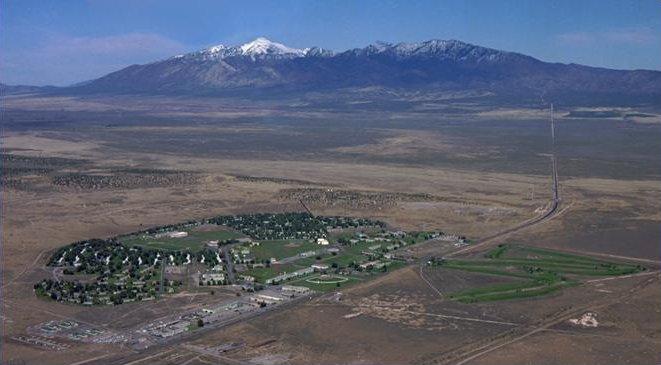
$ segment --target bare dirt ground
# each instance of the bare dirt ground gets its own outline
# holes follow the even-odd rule
[[[132,167],[193,172],[199,179],[182,185],[147,186],[142,184],[95,188],[54,186],[51,179],[61,170],[16,177],[36,183],[3,188],[2,322],[2,359],[8,363],[51,364],[132,362],[180,364],[229,363],[357,364],[454,363],[471,358],[468,363],[659,363],[661,285],[654,275],[590,283],[541,298],[470,305],[449,301],[421,280],[417,264],[313,301],[277,311],[151,352],[136,353],[118,346],[72,343],[67,351],[47,351],[10,340],[31,325],[58,318],[69,318],[118,329],[172,310],[204,305],[209,295],[185,296],[107,308],[84,308],[38,300],[32,292],[33,282],[52,274],[42,268],[51,250],[79,239],[110,236],[150,226],[226,213],[301,210],[297,197],[286,193],[308,189],[343,191],[343,201],[317,194],[308,203],[314,213],[362,216],[384,220],[397,229],[440,230],[478,240],[537,215],[551,197],[546,123],[503,120],[514,116],[538,117],[536,111],[498,113],[498,121],[483,124],[474,121],[494,114],[472,118],[470,128],[454,123],[435,126],[413,115],[400,116],[408,124],[390,129],[368,127],[343,140],[356,127],[342,119],[330,130],[301,122],[263,123],[260,114],[280,119],[285,114],[264,109],[259,113],[245,106],[229,103],[226,109],[206,101],[172,107],[171,101],[160,100],[147,106],[125,100],[39,100],[30,102],[22,99],[9,104],[20,123],[35,123],[18,109],[48,113],[54,102],[65,116],[71,110],[92,124],[78,128],[41,126],[35,130],[16,127],[5,132],[1,142],[5,153],[33,157],[83,159],[87,165],[64,170],[91,174]],[[657,172],[660,153],[654,125],[628,126],[628,136],[641,134],[643,147],[589,145],[581,150],[574,145],[591,130],[573,119],[560,128],[560,168],[562,200],[560,213],[548,222],[506,237],[503,241],[582,252],[644,259],[649,264],[660,260],[661,191]],[[426,274],[441,293],[475,285],[499,282],[500,278],[429,270]],[[148,111],[145,122],[113,127],[105,114],[120,105],[127,114]],[[195,110],[191,118],[206,118],[203,123],[153,119],[155,114],[187,110]],[[599,327],[578,329],[566,321],[589,311],[597,313]],[[226,354],[210,353],[209,348],[227,342],[245,342],[243,348]],[[429,244],[414,252],[419,257],[447,252],[453,247]],[[606,144],[616,139],[620,121],[602,134]],[[329,118],[329,113],[309,113],[304,117]]]

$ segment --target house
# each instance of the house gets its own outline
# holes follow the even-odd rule
[[[300,286],[287,285],[283,285],[281,288],[282,292],[287,293],[300,294],[304,294],[310,292],[310,289],[306,287]]]
[[[301,257],[305,257],[314,256],[316,253],[316,251],[305,251],[307,252],[303,252],[299,253],[300,258]]]
[[[383,267],[387,265],[386,264],[382,262],[378,261],[370,261],[359,265],[360,268],[363,269],[367,270],[370,269],[378,269]]]
[[[251,283],[255,281],[255,278],[253,276],[247,275],[241,275],[240,278],[245,281],[247,282],[251,282]]]
[[[201,279],[204,282],[216,282],[220,281],[221,282],[225,280],[225,274],[221,272],[215,272],[211,271],[213,272],[206,272],[202,274]]]
[[[166,235],[167,237],[172,238],[183,238],[188,236],[188,232],[182,231],[175,231],[173,232],[168,232]]]
[[[325,238],[317,238],[316,243],[320,245],[329,245],[329,241]]]
[[[279,296],[266,294],[258,294],[251,297],[250,300],[251,301],[259,303],[264,303],[268,305],[270,304],[274,304],[280,302],[284,300],[284,298]]]
[[[375,258],[380,256],[380,252],[370,251],[363,251],[360,253],[370,258]]]
[[[310,267],[316,272],[324,272],[329,269],[329,266],[326,264],[314,264]]]
[[[309,268],[305,268],[289,273],[285,273],[272,278],[266,280],[265,283],[268,284],[273,284],[277,283],[297,277],[313,273],[314,271],[315,270],[311,267],[307,267]]]

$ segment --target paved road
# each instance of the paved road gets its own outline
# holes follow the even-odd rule
[[[224,245],[220,248],[221,252],[222,250],[223,256],[224,261],[225,259],[229,285],[230,284],[234,284],[235,282],[235,277],[232,257],[230,251],[232,245]]]

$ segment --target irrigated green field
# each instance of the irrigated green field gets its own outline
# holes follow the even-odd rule
[[[266,240],[260,241],[260,245],[251,247],[251,251],[257,260],[267,260],[273,258],[277,260],[298,255],[300,253],[318,250],[324,246],[316,245],[316,243],[304,240]]]
[[[157,249],[173,251],[190,249],[192,251],[196,251],[204,247],[205,242],[216,240],[221,241],[243,237],[245,236],[239,233],[224,231],[196,231],[192,230],[188,232],[189,236],[181,238],[173,238],[165,237],[155,238],[152,236],[136,235],[128,237],[122,240],[122,243],[127,246],[140,246],[149,249]]]
[[[547,294],[568,286],[578,285],[584,277],[625,275],[639,272],[645,270],[643,266],[599,260],[588,257],[564,253],[543,249],[512,245],[500,245],[486,254],[484,259],[467,259],[463,260],[455,259],[444,260],[434,263],[444,268],[511,277],[522,280],[518,282],[494,285],[465,290],[451,294],[452,299],[466,303],[520,298],[537,296]]]
[[[256,281],[263,283],[267,279],[271,278],[286,272],[292,272],[301,268],[294,265],[288,264],[282,265],[274,264],[269,267],[259,268],[253,268],[248,271],[247,274],[254,277]]]

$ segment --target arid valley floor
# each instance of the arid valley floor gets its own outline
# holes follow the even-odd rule
[[[556,105],[555,121],[560,200],[557,211],[539,223],[497,235],[543,214],[552,202],[551,138],[548,105],[507,109],[461,102],[414,102],[400,110],[351,104],[337,105],[258,102],[227,99],[197,99],[108,97],[89,98],[9,96],[3,99],[2,322],[2,361],[11,364],[97,364],[214,364],[218,363],[293,364],[541,364],[655,364],[661,362],[661,137],[658,111],[644,110],[657,118],[574,117],[571,109]],[[361,217],[381,220],[400,230],[441,231],[467,237],[471,243],[462,249],[434,240],[406,249],[413,261],[384,275],[299,302],[219,328],[206,329],[161,346],[138,350],[123,345],[64,341],[69,348],[62,352],[16,341],[32,325],[65,318],[114,331],[236,295],[233,288],[208,289],[192,287],[154,301],[99,307],[58,303],[35,296],[32,284],[52,274],[45,266],[50,255],[60,247],[82,239],[111,237],[149,227],[224,214],[301,211],[301,200],[316,215]],[[541,297],[464,304],[446,295],[500,279],[494,276],[423,265],[424,257],[445,255],[474,260],[503,242],[645,266],[639,274],[592,279]],[[226,343],[242,343],[240,349],[213,353],[208,349]],[[579,320],[586,315],[596,318],[598,326],[582,325]]]

